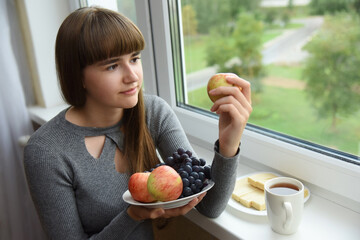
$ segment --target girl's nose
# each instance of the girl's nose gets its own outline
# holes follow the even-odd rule
[[[127,64],[123,69],[123,74],[124,72],[123,78],[124,82],[129,83],[133,82],[138,81],[138,77],[135,70],[134,71],[133,67]]]

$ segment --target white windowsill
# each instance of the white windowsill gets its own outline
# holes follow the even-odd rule
[[[270,228],[266,216],[255,216],[240,212],[228,206],[222,214],[216,219],[211,219],[203,216],[194,209],[185,216],[218,238],[227,240],[236,239],[317,239],[357,239],[360,235],[360,214],[357,210],[360,205],[360,201],[353,201],[347,202],[347,198],[335,194],[315,184],[303,182],[310,190],[311,194],[310,199],[306,202],[303,219],[300,228],[296,234],[288,236],[283,236],[273,232]],[[34,106],[28,108],[31,119],[40,125],[44,124],[62,110],[69,106],[65,104],[50,108],[45,108]],[[246,156],[242,156],[238,171],[238,176],[242,176],[253,172],[262,171],[277,171],[261,164],[255,159],[250,159]],[[203,157],[211,161],[213,156],[212,145],[208,148],[200,147],[197,142],[192,142],[193,146],[198,156]],[[358,191],[358,186],[351,185],[351,181],[346,183],[351,187],[355,187],[355,191]],[[293,175],[289,173],[285,175],[296,177],[297,174]],[[342,200],[345,204],[339,204]],[[284,175],[283,171],[278,173]]]
[[[42,125],[57,115],[59,112],[68,107],[69,106],[64,103],[64,104],[49,108],[40,107],[38,106],[34,106],[28,107],[28,110],[31,120],[40,125]]]
[[[268,220],[266,216],[256,216],[247,214],[234,209],[228,205],[224,212],[216,219],[212,219],[205,217],[194,209],[185,216],[206,230],[213,235],[220,239],[224,239],[228,240],[237,239],[255,240],[260,239],[265,240],[272,239],[276,240],[281,239],[337,239],[341,240],[343,239],[352,240],[359,239],[360,233],[360,213],[340,205],[326,198],[322,197],[324,191],[309,183],[304,183],[310,190],[311,194],[309,200],[305,203],[303,219],[298,231],[292,235],[281,235],[274,232],[270,228]],[[251,160],[242,158],[238,170],[238,176],[241,176],[260,171],[268,171],[268,167],[256,165],[260,168],[255,168],[251,166]],[[201,158],[212,159],[213,154],[212,150],[206,149],[193,144],[194,149]]]

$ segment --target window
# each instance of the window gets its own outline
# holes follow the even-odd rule
[[[209,78],[217,72],[234,72],[252,83],[253,110],[247,129],[277,139],[359,165],[360,145],[360,107],[360,74],[356,66],[360,63],[359,51],[360,35],[360,14],[352,13],[353,5],[338,5],[338,9],[332,9],[327,5],[319,3],[311,5],[309,0],[296,2],[290,1],[218,1],[190,0],[175,1],[171,0],[169,4],[170,25],[177,106],[216,118],[214,114],[208,112],[212,104],[206,93],[206,85]],[[325,9],[328,14],[324,15]]]
[[[206,110],[189,104],[192,99],[186,99],[188,92],[177,89],[178,93],[183,94],[181,99],[176,97],[175,84],[175,79],[180,80],[185,76],[185,62],[186,54],[183,47],[183,35],[179,33],[181,18],[179,14],[181,7],[180,1],[170,0],[158,1],[136,0],[135,4],[137,24],[143,33],[146,41],[146,47],[142,54],[145,90],[149,93],[157,94],[167,101],[173,108],[192,143],[211,151],[214,142],[217,138],[217,119]],[[279,139],[268,136],[273,133],[269,130],[259,132],[261,128],[257,127],[258,131],[248,128],[244,133],[241,148],[241,162],[257,169],[275,170],[303,180],[323,189],[328,189],[330,193],[319,191],[318,193],[340,204],[345,201],[350,208],[359,209],[358,199],[360,198],[359,191],[355,191],[350,187],[360,185],[360,166],[351,162],[339,161],[339,157],[334,157],[333,149],[330,154],[325,154],[289,143]],[[70,0],[70,10],[68,1],[49,0],[41,3],[29,0],[24,2],[23,7],[25,13],[21,15],[27,18],[23,22],[28,30],[30,40],[27,44],[34,55],[30,55],[30,62],[35,65],[32,69],[39,86],[38,97],[44,99],[43,107],[36,108],[34,120],[40,112],[44,112],[45,121],[60,111],[55,107],[62,103],[56,81],[56,73],[53,52],[48,49],[53,49],[56,33],[62,21],[70,12],[78,7],[78,0]],[[287,140],[299,143],[298,138],[291,138],[284,136]],[[343,152],[339,152],[340,157],[348,157]],[[46,9],[40,15],[38,9]],[[331,177],[331,187],[329,187],[329,177]],[[45,12],[47,21],[43,21]],[[181,85],[184,90],[188,87]],[[354,132],[360,132],[354,128]],[[351,159],[357,161],[356,157]]]
[[[151,33],[157,83],[158,94],[172,106],[190,140],[194,143],[210,150],[218,136],[217,129],[217,119],[207,111],[186,102],[186,92],[175,89],[175,85],[180,85],[184,90],[186,86],[182,80],[185,76],[185,64],[183,42],[183,35],[179,34],[181,18],[181,1],[169,0],[167,1],[153,1],[147,6],[150,13],[151,29],[141,29],[146,34]],[[360,184],[358,158],[351,156],[350,161],[340,161],[333,153],[325,154],[278,139],[248,128],[244,131],[241,148],[241,162],[257,169],[275,170],[313,184],[329,191],[352,201],[351,205],[356,208],[357,200],[359,195],[350,189],[343,188],[348,182],[355,182]],[[336,202],[341,203],[340,199],[325,192],[326,197],[330,197]],[[330,190],[328,183],[330,176],[337,185],[332,185]],[[179,99],[175,93],[183,94]],[[340,152],[340,156],[347,156],[344,152]],[[293,139],[296,143],[299,139]]]
[[[123,13],[125,15],[129,18],[135,23],[136,23],[136,15],[135,2],[131,0],[81,0],[80,3],[81,6],[99,6]]]

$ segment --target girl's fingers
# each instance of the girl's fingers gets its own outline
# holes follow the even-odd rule
[[[242,107],[243,108],[240,102],[236,100],[231,97],[225,97],[222,99],[220,99],[212,106],[211,111],[216,112],[218,114],[222,113],[221,112],[219,108],[224,105],[228,105],[229,104],[233,105],[236,109],[237,111],[241,111]]]
[[[241,78],[240,78],[234,74],[231,74],[227,76],[226,79],[228,82],[229,83],[234,84],[242,88],[241,93],[242,91],[242,93],[250,104],[251,104],[251,86],[250,82],[247,81]]]
[[[127,210],[128,215],[135,220],[140,221],[140,220],[149,219],[149,218],[154,219],[160,217],[165,213],[164,209],[159,208],[155,209],[151,209],[139,206],[137,206],[131,205]]]
[[[245,90],[249,88],[250,87],[243,88],[238,85],[235,85],[239,87],[221,86],[211,90],[209,93],[211,95],[226,95],[224,96],[230,95],[234,96],[236,99],[240,100],[240,96],[244,96],[244,99],[248,102],[250,102],[251,98],[249,94],[250,93],[244,94],[249,91]],[[236,83],[231,83],[234,84]]]
[[[161,208],[156,208],[158,209],[152,209],[150,210],[149,208],[149,218],[154,219],[158,218],[164,215],[165,214],[165,210]]]
[[[221,105],[226,104],[234,104],[235,107],[239,110],[244,108],[248,111],[252,111],[251,103],[247,100],[243,94],[239,93],[239,91],[235,89],[230,89],[233,87],[224,87],[224,89],[213,89],[219,91],[228,96],[219,99],[215,102],[210,110],[215,113]]]
[[[227,112],[232,119],[243,120],[239,122],[247,121],[250,115],[249,111],[243,108],[237,108],[232,104],[224,104],[220,105],[216,112],[216,113],[220,115]]]

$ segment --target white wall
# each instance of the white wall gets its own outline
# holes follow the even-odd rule
[[[54,54],[56,34],[62,22],[71,10],[70,2],[62,0],[61,1],[55,0],[17,0],[18,9],[21,15],[21,19],[23,30],[27,44],[27,52],[35,91],[41,94],[36,94],[37,98],[36,100],[38,105],[45,107],[52,107],[63,103],[59,90],[57,81],[55,65],[55,54]]]

